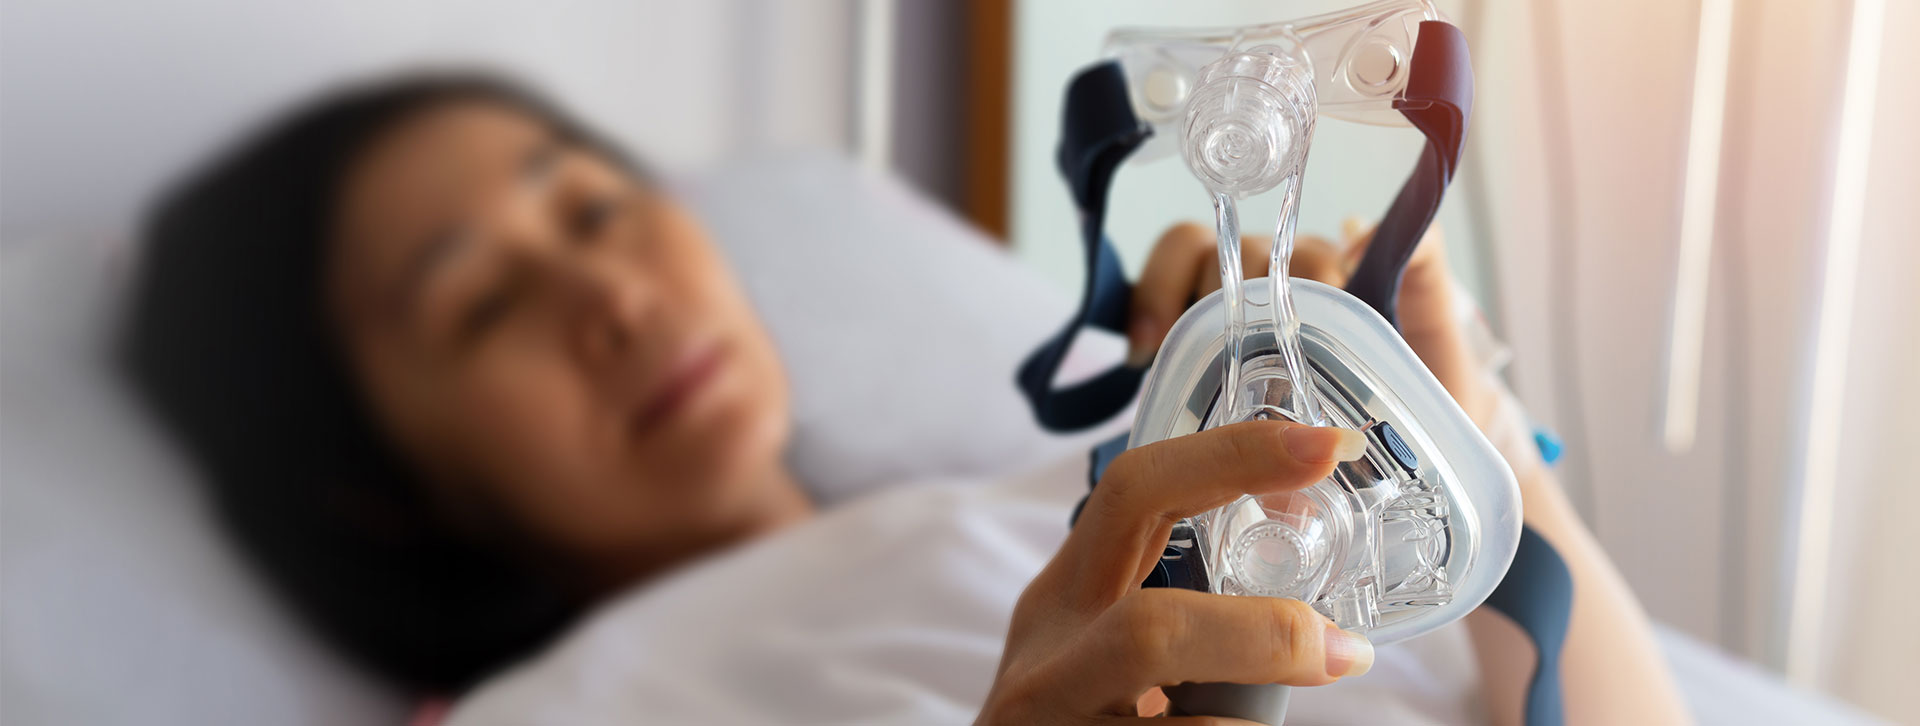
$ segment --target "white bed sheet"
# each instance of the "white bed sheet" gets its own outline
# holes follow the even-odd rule
[[[1086,456],[1074,456],[1027,474],[987,484],[974,480],[918,482],[861,498],[803,525],[706,563],[612,602],[544,656],[491,681],[457,706],[449,726],[610,723],[768,724],[773,723],[958,724],[971,723],[992,681],[1013,602],[1066,535],[1069,508],[1085,490]],[[1305,724],[1463,724],[1481,722],[1472,695],[1477,691],[1464,634],[1456,628],[1409,644],[1382,648],[1374,672],[1337,685],[1296,692],[1290,722]]]
[[[1681,685],[1690,710],[1700,726],[1747,726],[1761,724],[1785,724],[1813,726],[1870,726],[1890,723],[1834,699],[1791,687],[1778,677],[1748,662],[1735,658],[1678,631],[1660,626],[1657,634],[1675,678]]]
[[[1074,456],[1024,475],[991,482],[969,479],[912,482],[862,497],[805,525],[709,561],[608,604],[548,653],[485,684],[458,705],[448,726],[603,723],[765,724],[770,723],[953,724],[970,723],[990,684],[1014,599],[1065,537],[1067,511],[1084,489],[1085,457]],[[1456,625],[1415,641],[1382,648],[1375,669],[1363,678],[1296,692],[1289,717],[1292,724],[1467,724],[1484,722],[1465,628]],[[1706,726],[1766,724],[1864,725],[1882,722],[1839,703],[1787,687],[1779,679],[1675,631],[1662,629],[1658,636],[1698,722]]]

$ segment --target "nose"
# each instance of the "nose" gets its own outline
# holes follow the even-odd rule
[[[589,259],[575,259],[559,263],[557,273],[567,301],[564,312],[569,344],[575,355],[590,370],[626,369],[631,361],[644,355],[647,338],[643,333],[658,307],[658,289],[644,276]]]

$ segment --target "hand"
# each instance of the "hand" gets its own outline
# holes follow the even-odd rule
[[[1331,474],[1337,462],[1360,458],[1366,439],[1356,431],[1253,420],[1128,450],[1113,461],[1059,552],[1026,588],[1016,606],[997,676],[977,723],[984,724],[1062,724],[1123,723],[1141,716],[1137,703],[1150,689],[1187,682],[1277,683],[1311,687],[1366,672],[1374,653],[1363,636],[1342,631],[1301,601],[1211,594],[1179,589],[1139,588],[1138,583],[1155,566],[1175,521],[1230,502],[1242,494],[1262,495],[1303,489]],[[1237,723],[1218,719],[1170,719],[1164,724]]]
[[[1215,230],[1192,221],[1171,226],[1154,245],[1133,292],[1129,324],[1130,365],[1145,366],[1179,317],[1198,299],[1220,288],[1217,237]],[[1317,278],[1336,274],[1339,258],[1333,245],[1317,236],[1297,235],[1294,256],[1290,264],[1291,276]],[[1241,241],[1241,259],[1244,279],[1266,276],[1271,256],[1272,239],[1245,235]],[[1314,248],[1314,254],[1301,255],[1301,249]]]

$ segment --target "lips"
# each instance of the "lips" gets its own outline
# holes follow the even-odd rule
[[[725,348],[716,341],[694,346],[679,357],[662,382],[645,401],[635,418],[636,431],[645,432],[664,424],[689,407],[714,380],[723,367]]]

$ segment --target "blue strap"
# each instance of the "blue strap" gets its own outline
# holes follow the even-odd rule
[[[1117,62],[1107,61],[1083,70],[1069,85],[1057,161],[1079,211],[1087,281],[1075,316],[1031,354],[1019,368],[1016,381],[1043,426],[1054,431],[1079,431],[1112,417],[1130,401],[1140,385],[1145,369],[1118,365],[1086,381],[1064,388],[1053,387],[1059,368],[1079,330],[1089,325],[1124,334],[1130,307],[1131,290],[1115,250],[1102,231],[1108,195],[1115,169],[1151,135],[1151,128],[1137,120],[1128,99],[1125,78]]]
[[[1417,246],[1434,219],[1460,159],[1473,98],[1472,72],[1465,39],[1459,28],[1440,21],[1422,21],[1410,64],[1412,76],[1395,106],[1428,141],[1413,170],[1373,233],[1373,239],[1344,289],[1371,306],[1397,328],[1397,296],[1401,278]]]
[[[1570,570],[1551,544],[1530,527],[1524,527],[1518,549],[1506,575],[1486,603],[1518,625],[1535,644],[1538,662],[1527,692],[1524,721],[1531,726],[1556,726],[1564,721],[1559,663],[1568,629],[1574,591]],[[1561,458],[1564,448],[1558,437],[1548,429],[1536,427],[1534,440],[1545,463],[1551,467]]]
[[[1568,567],[1549,542],[1529,526],[1523,528],[1518,549],[1505,577],[1485,603],[1517,624],[1535,644],[1538,662],[1528,687],[1524,715],[1527,726],[1557,726],[1564,721],[1559,662],[1569,625],[1573,594],[1573,581]]]

